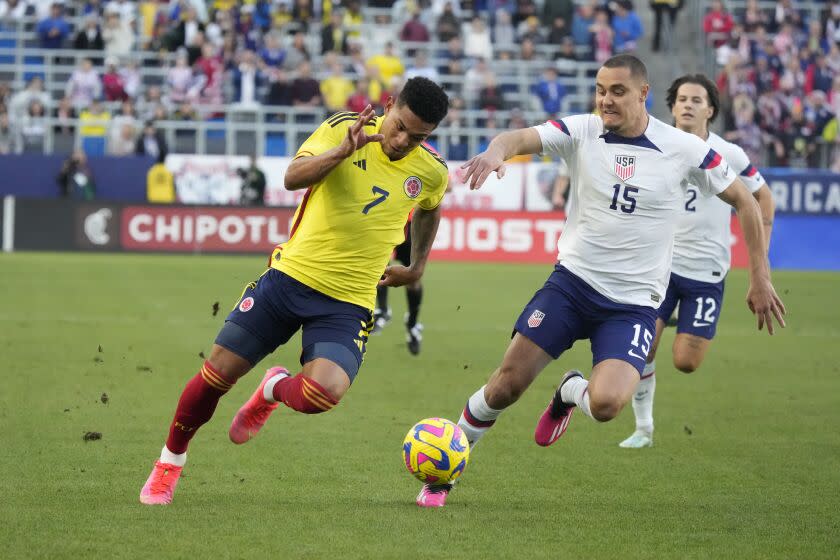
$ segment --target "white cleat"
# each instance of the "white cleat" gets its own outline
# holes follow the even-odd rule
[[[625,448],[637,448],[652,447],[653,443],[652,432],[647,432],[639,430],[636,430],[632,435],[620,443],[618,447]]]

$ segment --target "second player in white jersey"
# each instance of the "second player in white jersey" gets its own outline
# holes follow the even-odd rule
[[[715,334],[722,309],[725,279],[730,267],[731,251],[731,207],[718,199],[701,197],[696,186],[689,185],[684,210],[678,223],[675,237],[672,270],[665,299],[658,311],[654,340],[632,402],[636,424],[635,432],[618,445],[627,448],[650,447],[653,443],[653,406],[656,383],[655,359],[664,327],[678,305],[677,333],[672,348],[673,364],[680,372],[691,373],[699,368]],[[742,149],[707,130],[720,108],[719,95],[715,84],[704,75],[686,75],[676,80],[669,89],[666,98],[677,128],[704,140],[732,166],[759,204],[768,244],[774,209],[771,193],[757,169],[751,163]]]
[[[725,277],[730,267],[732,238],[731,227],[732,207],[716,197],[703,197],[698,186],[689,185],[684,206],[685,211],[678,222],[674,239],[674,249],[672,267],[672,272],[680,276],[703,282],[719,282]],[[755,166],[751,164],[745,152],[738,146],[725,140],[716,134],[710,132],[706,141],[713,150],[720,154],[739,175],[740,179],[751,193],[755,193],[764,185],[765,181]]]

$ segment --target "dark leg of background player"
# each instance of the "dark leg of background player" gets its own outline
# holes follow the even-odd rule
[[[409,329],[416,325],[421,305],[423,290],[422,285],[418,285],[417,287],[407,287],[406,293],[407,297],[409,316],[408,314],[407,326]]]

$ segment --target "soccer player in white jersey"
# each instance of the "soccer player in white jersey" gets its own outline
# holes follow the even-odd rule
[[[625,448],[643,448],[653,445],[653,403],[656,380],[654,360],[663,329],[678,304],[680,309],[676,335],[672,348],[674,367],[685,373],[691,373],[699,368],[714,336],[722,307],[725,278],[730,266],[731,207],[716,197],[701,197],[693,184],[686,191],[685,207],[676,229],[671,274],[665,298],[658,311],[655,336],[632,404],[637,426],[634,433],[618,445]],[[714,83],[705,76],[697,74],[681,76],[669,86],[666,98],[677,128],[703,139],[732,166],[758,202],[762,217],[768,247],[775,209],[770,189],[742,149],[709,131],[709,124],[714,121],[720,108],[719,93]]]
[[[580,339],[589,339],[592,347],[593,368],[588,381],[579,370],[567,371],[535,429],[535,441],[542,446],[552,445],[564,432],[575,407],[596,421],[608,421],[618,414],[635,392],[655,331],[656,311],[665,296],[670,270],[674,233],[684,206],[689,182],[704,194],[717,195],[735,207],[745,235],[751,266],[747,302],[762,329],[765,324],[772,335],[774,319],[783,325],[784,306],[771,285],[760,212],[750,193],[727,163],[701,139],[648,116],[644,106],[649,89],[645,65],[633,55],[621,54],[606,61],[596,75],[596,104],[599,114],[579,115],[529,128],[501,133],[484,151],[464,164],[464,180],[474,189],[479,188],[490,174],[504,175],[504,162],[515,155],[549,152],[561,155],[570,168],[571,193],[576,202],[567,219],[566,228],[558,244],[559,260],[543,287],[538,290],[516,321],[513,338],[499,366],[486,384],[470,397],[458,423],[474,446],[507,406],[512,405],[544,368]],[[424,486],[417,498],[418,506],[442,507],[452,486]]]

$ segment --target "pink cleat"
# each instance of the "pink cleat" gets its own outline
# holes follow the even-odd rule
[[[141,491],[140,496],[140,502],[147,505],[166,505],[171,503],[173,495],[182,471],[182,467],[156,460],[153,469]]]
[[[575,405],[569,405],[562,402],[561,395],[561,389],[564,383],[573,377],[583,377],[582,372],[575,370],[571,370],[565,374],[552,399],[548,406],[540,418],[536,427],[534,436],[537,444],[541,446],[549,446],[559,439],[565,432],[569,424]]]
[[[417,497],[416,502],[418,506],[430,508],[433,507],[444,507],[448,494],[452,488],[452,484],[439,485],[433,486],[425,483]]]
[[[257,435],[266,422],[273,411],[279,406],[279,402],[268,402],[263,395],[264,386],[268,380],[278,375],[288,377],[289,373],[287,369],[281,366],[275,366],[267,370],[263,379],[256,390],[249,399],[239,410],[232,421],[229,431],[230,440],[237,444],[244,444]]]

